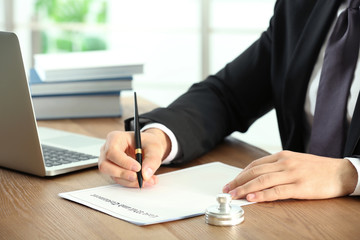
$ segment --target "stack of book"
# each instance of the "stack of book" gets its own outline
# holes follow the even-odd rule
[[[111,117],[117,117],[122,115],[122,111],[120,99],[121,91],[132,89],[132,85],[133,75],[143,73],[143,64],[135,61],[121,61],[120,58],[113,53],[104,51],[96,51],[92,52],[85,52],[54,54],[36,54],[34,57],[34,68],[30,69],[29,82],[30,91],[31,93],[36,117],[38,120],[51,119],[78,118]]]

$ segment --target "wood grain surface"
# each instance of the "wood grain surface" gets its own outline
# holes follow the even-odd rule
[[[126,222],[78,204],[59,198],[57,193],[105,185],[114,183],[109,177],[102,174],[95,167],[89,169],[55,177],[45,178],[38,177],[0,168],[0,239],[155,239],[159,240],[164,239],[279,239],[360,239],[360,197],[346,197],[326,200],[308,201],[289,200],[255,204],[243,207],[245,211],[245,220],[242,224],[231,227],[217,227],[206,224],[203,216],[177,221],[141,227]],[[239,167],[244,167],[253,160],[268,154],[258,148],[232,138],[228,138],[215,149],[204,156],[187,164],[171,167],[161,167],[157,173],[163,173],[199,164],[218,161]],[[133,105],[131,97],[122,99],[124,107],[124,118],[109,118],[45,121],[40,121],[39,125],[76,132],[87,135],[105,138],[108,132],[117,129],[123,130],[123,119],[133,116]],[[155,105],[139,97],[139,111],[143,112],[152,109]]]

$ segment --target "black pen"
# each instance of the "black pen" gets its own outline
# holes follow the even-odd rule
[[[134,115],[134,124],[135,142],[135,153],[136,159],[139,163],[141,167],[140,171],[138,172],[137,173],[137,177],[139,185],[139,186],[141,189],[143,184],[142,169],[142,158],[141,139],[139,125],[138,109],[137,102],[136,92],[134,92],[134,104],[135,108]]]

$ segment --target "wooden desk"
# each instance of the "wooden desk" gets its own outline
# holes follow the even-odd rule
[[[347,197],[327,200],[309,201],[300,201],[292,200],[253,204],[245,207],[245,220],[242,224],[232,227],[216,227],[205,224],[204,216],[178,221],[142,227],[137,226],[69,201],[59,198],[57,193],[105,185],[113,183],[109,177],[100,173],[94,168],[51,178],[41,178],[0,168],[0,239],[157,239],[294,239],[360,239],[360,198]],[[261,150],[234,139],[226,139],[223,143],[207,155],[181,167],[187,167],[197,164],[218,161],[244,168],[250,161],[267,154]],[[119,118],[111,119],[97,119],[46,121],[40,121],[39,125],[61,129],[104,138],[109,131],[116,129],[123,129],[123,119]],[[124,109],[124,117],[130,117],[133,113],[131,99],[123,99]],[[155,106],[150,103],[139,99],[141,113]],[[162,167],[158,173],[163,173],[177,168],[172,168]]]

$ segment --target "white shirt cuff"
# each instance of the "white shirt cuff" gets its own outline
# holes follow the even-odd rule
[[[350,196],[359,196],[360,194],[360,180],[359,182],[360,176],[360,159],[358,158],[345,158],[347,159],[351,162],[357,171],[358,177],[357,183],[356,187],[354,191]]]
[[[177,140],[173,132],[164,125],[159,123],[151,123],[146,125],[140,130],[143,131],[144,131],[151,128],[156,128],[161,130],[169,137],[171,144],[171,149],[169,154],[162,162],[162,164],[170,164],[172,160],[174,160],[178,153],[179,149],[179,145]]]

